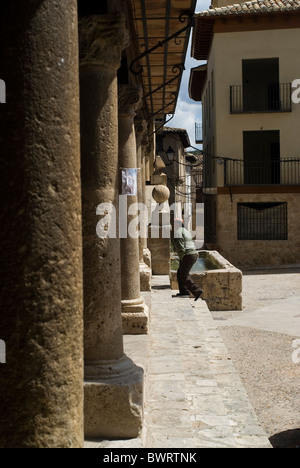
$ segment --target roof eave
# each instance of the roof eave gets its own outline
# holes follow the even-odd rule
[[[207,65],[201,65],[201,66],[191,69],[189,84],[189,95],[191,99],[197,102],[203,101],[202,100],[202,95],[207,79]]]
[[[244,10],[238,11],[231,11],[237,5],[230,5],[227,7],[223,7],[204,11],[195,15],[195,26],[193,31],[191,55],[195,60],[208,60],[210,49],[212,43],[214,32],[214,27],[216,20],[220,20],[237,19],[255,17],[265,17],[269,15],[275,16],[288,15],[300,15],[300,6],[295,7],[294,9],[290,8],[274,9],[259,9],[248,11]],[[254,2],[247,2],[244,4],[237,4],[238,6],[247,5]]]

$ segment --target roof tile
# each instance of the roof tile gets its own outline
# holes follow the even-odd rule
[[[275,12],[282,11],[295,11],[300,10],[300,0],[256,0],[239,4],[235,4],[222,7],[214,8],[209,9],[196,14],[196,17],[219,16],[235,15],[242,14],[265,13]]]

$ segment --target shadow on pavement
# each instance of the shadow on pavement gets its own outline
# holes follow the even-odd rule
[[[245,268],[241,267],[240,269],[245,276],[258,276],[262,275],[287,274],[296,274],[300,273],[300,268],[297,264],[297,266],[289,267],[276,267],[276,266],[268,268]]]
[[[288,430],[274,435],[269,438],[270,442],[274,449],[275,448],[300,448],[300,428],[298,429]]]

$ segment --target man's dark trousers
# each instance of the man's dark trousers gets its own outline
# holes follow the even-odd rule
[[[196,285],[192,280],[190,276],[190,271],[191,269],[198,259],[198,254],[193,254],[189,255],[185,255],[181,261],[179,268],[177,272],[177,276],[180,294],[187,295],[191,292],[195,297],[202,291],[201,288]]]

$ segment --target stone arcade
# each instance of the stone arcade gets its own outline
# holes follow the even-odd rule
[[[98,204],[110,203],[118,207],[120,168],[138,168],[139,177],[137,195],[129,201],[147,203],[146,184],[151,186],[154,169],[156,128],[165,122],[167,114],[174,114],[190,31],[189,27],[181,33],[181,39],[157,50],[153,57],[140,56],[144,44],[155,44],[180,30],[195,7],[195,0],[174,1],[168,14],[159,2],[147,0],[147,15],[142,0],[111,0],[98,2],[69,0],[33,0],[25,4],[20,0],[13,0],[1,6],[0,25],[2,78],[6,85],[6,105],[0,107],[1,209],[1,257],[4,267],[0,288],[1,320],[1,338],[6,344],[6,365],[1,366],[0,409],[0,447],[74,448],[83,446],[84,435],[96,437],[138,437],[143,421],[143,371],[123,353],[123,333],[147,333],[148,311],[140,292],[150,288],[150,257],[146,239],[98,238],[96,231],[98,217],[96,211]],[[151,14],[154,26],[147,23]]]

